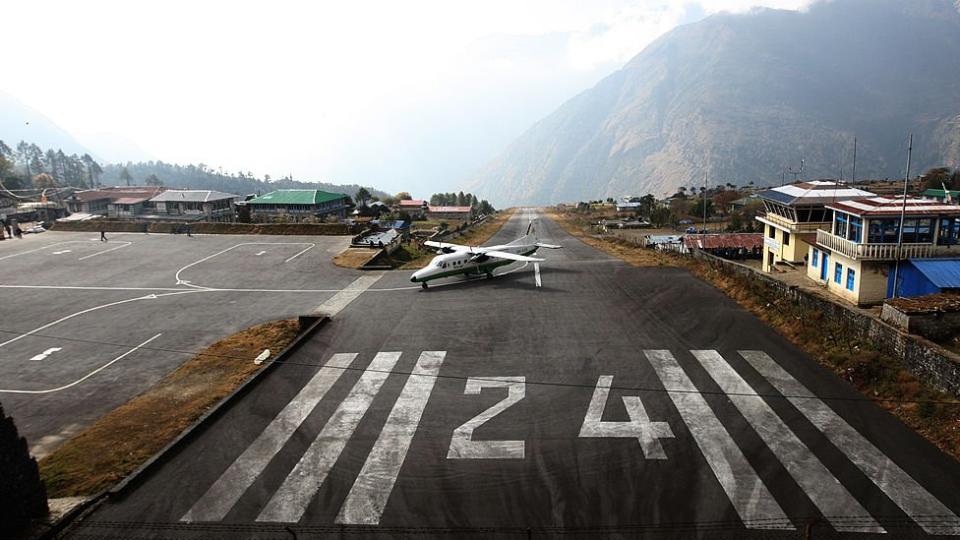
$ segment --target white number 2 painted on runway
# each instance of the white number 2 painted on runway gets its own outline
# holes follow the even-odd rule
[[[514,377],[499,377],[467,378],[464,394],[478,395],[482,388],[508,388],[508,395],[504,399],[460,426],[454,431],[447,457],[449,459],[523,459],[525,452],[525,442],[521,440],[495,440],[473,441],[472,437],[473,431],[525,397],[525,379],[522,375]]]
[[[638,438],[646,459],[668,459],[658,439],[663,438],[670,438],[674,436],[670,427],[666,422],[652,422],[649,418],[639,396],[623,396],[622,399],[627,411],[630,421],[624,422],[605,422],[601,421],[614,376],[604,375],[599,378],[580,432],[579,437],[587,438],[592,437],[609,437]]]

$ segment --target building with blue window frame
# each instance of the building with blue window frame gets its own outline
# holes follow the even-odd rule
[[[878,303],[894,293],[890,282],[894,265],[899,257],[902,265],[906,259],[925,259],[947,257],[960,257],[960,207],[925,198],[902,198],[870,197],[836,202],[824,206],[832,215],[830,226],[817,232],[816,242],[810,249],[807,276],[823,284],[830,292],[855,304],[866,305]],[[901,288],[913,290],[907,279],[898,285],[898,293],[902,296]],[[903,216],[902,245],[899,251],[901,212]]]

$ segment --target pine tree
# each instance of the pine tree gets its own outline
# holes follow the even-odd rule
[[[126,166],[124,166],[120,173],[120,180],[125,182],[126,186],[130,186],[133,179]]]

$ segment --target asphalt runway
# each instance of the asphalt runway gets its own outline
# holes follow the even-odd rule
[[[361,273],[336,267],[330,259],[349,244],[346,237],[306,237],[139,234],[108,234],[109,242],[100,242],[98,233],[49,232],[0,242],[0,402],[15,419],[21,434],[27,437],[33,454],[40,458],[99,417],[148,388],[202,348],[231,333],[265,321],[309,313],[359,277]]]
[[[677,268],[633,268],[588,247],[544,218],[538,227],[541,241],[565,245],[563,250],[540,252],[548,260],[538,266],[515,264],[495,279],[459,280],[423,291],[410,289],[407,272],[387,272],[348,304],[325,328],[132,490],[110,499],[69,532],[74,538],[647,538],[919,538],[960,535],[960,466],[712,287]],[[529,212],[518,212],[493,241],[508,241],[522,234]]]

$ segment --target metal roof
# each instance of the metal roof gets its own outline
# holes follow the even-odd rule
[[[890,215],[899,216],[903,211],[904,203],[906,203],[905,215],[910,216],[925,215],[949,215],[960,216],[960,206],[946,204],[934,199],[916,198],[907,198],[905,202],[903,198],[872,197],[863,199],[851,200],[826,205],[826,208],[848,213],[859,216],[877,216]]]
[[[791,206],[822,204],[835,201],[866,197],[875,197],[874,193],[854,188],[832,181],[810,181],[786,185],[770,189],[757,194],[759,198]]]
[[[236,195],[210,190],[168,190],[152,198],[150,202],[209,202],[227,199],[234,199],[239,197]]]
[[[468,213],[472,210],[470,206],[432,206],[432,205],[428,207],[427,211],[433,213],[439,212],[454,213]]]
[[[960,258],[951,258],[949,259],[910,259],[910,263],[922,274],[936,286],[941,289],[955,289],[960,288]]]
[[[317,190],[295,189],[281,189],[266,194],[251,200],[246,203],[253,205],[264,204],[283,204],[314,205],[344,199],[351,199],[348,195],[341,193],[334,193]]]

